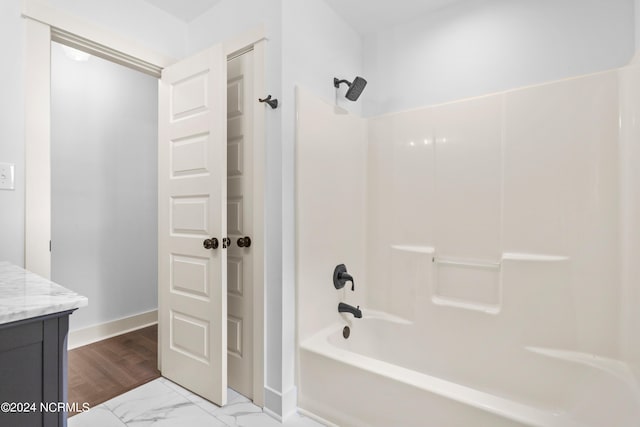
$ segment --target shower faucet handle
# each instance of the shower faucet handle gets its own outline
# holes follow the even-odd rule
[[[335,267],[333,275],[333,281],[335,289],[342,289],[345,285],[348,280],[353,284],[351,290],[354,291],[355,285],[353,277],[348,273],[345,264],[340,264]]]

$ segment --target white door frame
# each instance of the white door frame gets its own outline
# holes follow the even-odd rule
[[[26,20],[25,70],[25,267],[44,277],[50,277],[51,257],[49,244],[51,237],[51,208],[50,123],[51,119],[50,100],[51,81],[50,52],[51,41],[60,41],[87,50],[96,55],[149,74],[158,76],[159,71],[176,61],[149,49],[137,42],[94,25],[34,0],[24,0],[22,15]],[[264,221],[265,109],[256,107],[254,115],[254,181],[253,185],[254,223],[253,247],[254,253],[254,340],[254,367],[253,372],[254,404],[264,407],[264,304],[264,250],[265,244]],[[261,25],[222,45],[228,59],[253,48],[254,54],[254,89],[256,94],[265,93],[265,30]]]

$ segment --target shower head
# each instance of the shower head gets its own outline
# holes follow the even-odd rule
[[[349,87],[346,93],[346,98],[352,101],[356,101],[359,97],[366,86],[367,82],[363,77],[356,76],[353,82],[350,82],[346,80],[340,80],[334,77],[334,87],[338,88],[341,83],[346,83]]]

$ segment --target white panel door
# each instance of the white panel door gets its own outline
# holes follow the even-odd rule
[[[160,362],[162,375],[219,405],[226,404],[227,378],[227,265],[226,246],[223,242],[227,227],[227,171],[226,59],[221,46],[217,45],[163,70],[159,88],[159,243],[159,296]]]
[[[228,255],[228,380],[231,388],[250,398],[253,394],[253,254],[252,246],[239,245],[239,239],[253,238],[253,193],[252,189],[253,175],[253,107],[257,99],[253,91],[253,52],[250,51],[229,61],[227,79],[227,160],[227,182],[228,198],[227,207],[228,231],[231,242]]]

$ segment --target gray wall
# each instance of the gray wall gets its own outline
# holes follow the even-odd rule
[[[85,63],[68,58],[61,45],[54,43],[52,47],[51,74],[52,104],[51,154],[52,177],[52,280],[89,297],[89,306],[77,312],[71,319],[71,329],[77,329],[157,309],[157,79],[93,56]]]

